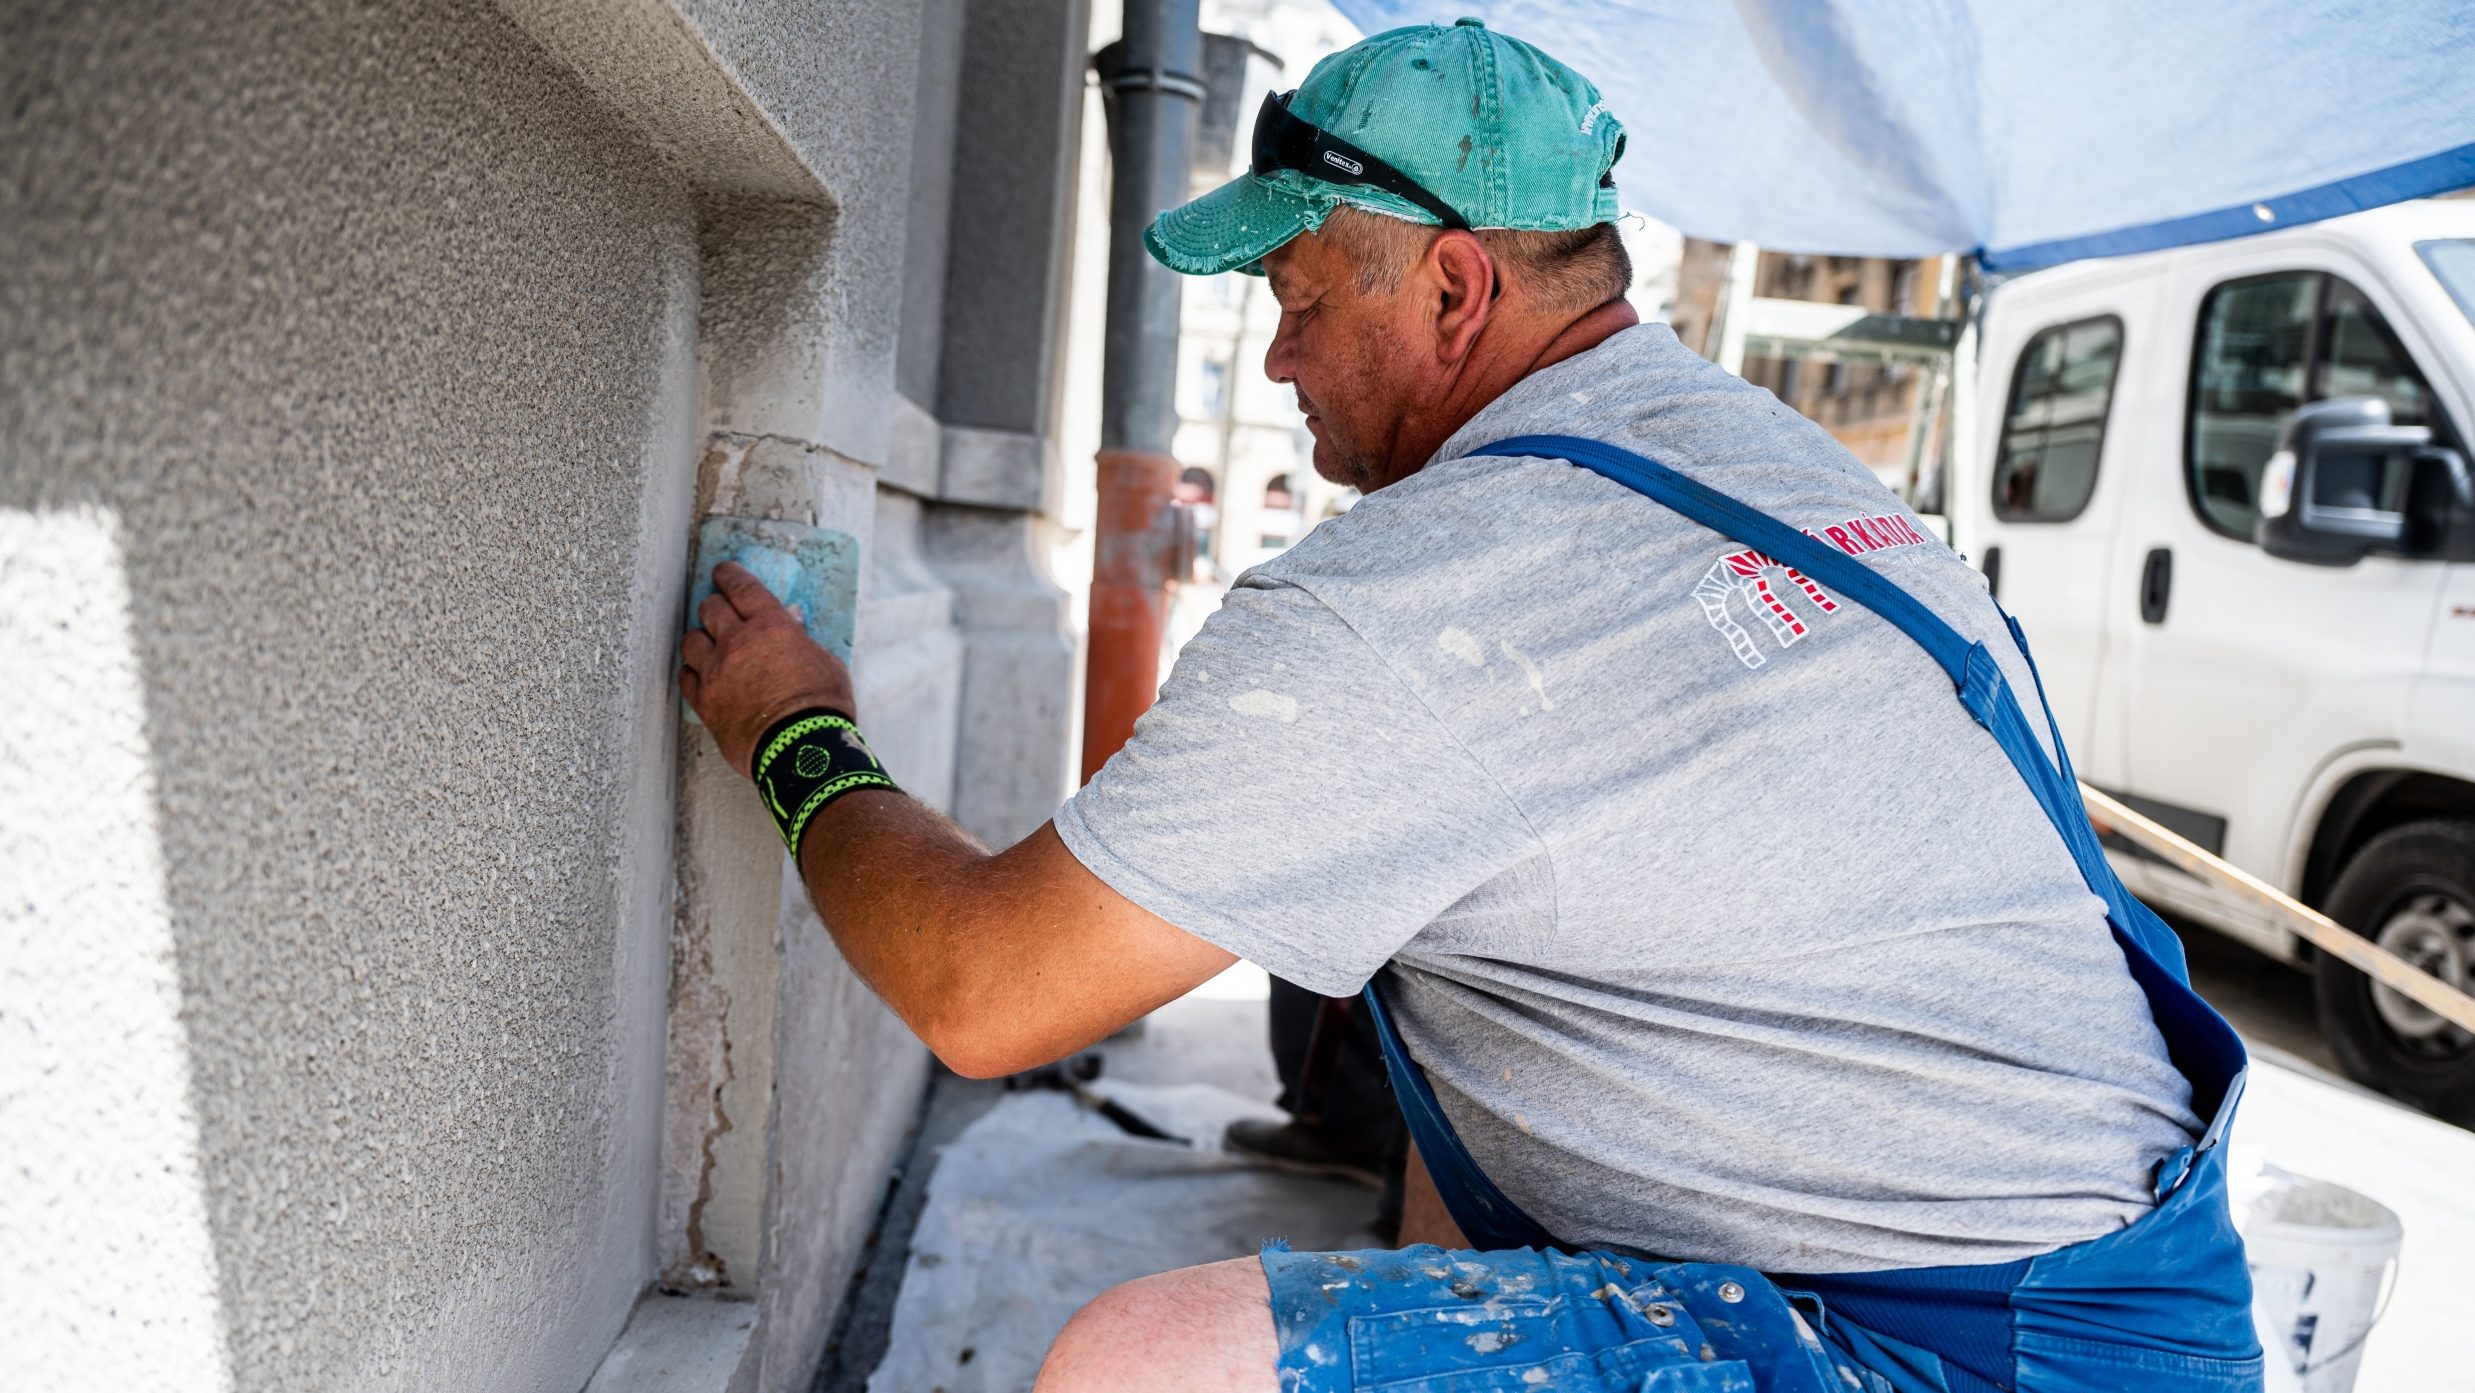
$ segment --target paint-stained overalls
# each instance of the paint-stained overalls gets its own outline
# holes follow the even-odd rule
[[[1439,1194],[1477,1251],[1454,1253],[1431,1247],[1349,1254],[1266,1253],[1285,1389],[1436,1393],[1553,1388],[1658,1393],[1982,1393],[2231,1392],[2260,1388],[2263,1364],[2250,1313],[2250,1282],[2227,1202],[2224,1138],[2244,1085],[2247,1056],[2232,1028],[2189,988],[2180,942],[2115,876],[2085,815],[2051,710],[2045,713],[2060,766],[2046,756],[1994,658],[1880,574],[1768,515],[1637,455],[1582,438],[1531,435],[1471,452],[1565,460],[1630,487],[1872,609],[1922,647],[1950,676],[1959,700],[2007,753],[2106,907],[2114,935],[2207,1125],[2201,1138],[2159,1164],[2154,1210],[2120,1231],[2029,1259],[1999,1264],[1803,1276],[1563,1249],[1479,1170],[1406,1052],[1373,984],[1365,993],[1401,1105]]]

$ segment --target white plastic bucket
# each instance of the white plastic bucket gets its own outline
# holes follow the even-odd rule
[[[2365,1344],[2394,1290],[2404,1231],[2396,1213],[2351,1189],[2263,1165],[2247,1176],[2238,1163],[2235,1195],[2254,1288],[2254,1319],[2266,1356],[2266,1393],[2350,1393]]]

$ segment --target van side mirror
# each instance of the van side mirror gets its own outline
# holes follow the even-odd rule
[[[2471,471],[2467,459],[2456,450],[2436,446],[2420,451],[2414,458],[2407,488],[2405,548],[2410,555],[2466,559],[2468,525],[2458,520],[2475,519],[2475,471]],[[2453,543],[2453,528],[2461,534]]]
[[[2306,564],[2348,567],[2376,548],[2423,555],[2437,549],[2453,503],[2463,504],[2471,493],[2465,460],[2456,451],[2434,446],[2427,427],[2392,425],[2389,405],[2376,397],[2347,397],[2306,404],[2291,416],[2261,477],[2255,540],[2269,555]]]

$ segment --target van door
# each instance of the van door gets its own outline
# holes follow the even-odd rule
[[[2136,379],[2141,357],[2135,324],[2151,294],[2134,282],[2068,288],[2022,286],[1990,312],[1983,360],[1989,396],[1977,457],[1991,462],[1985,477],[1962,484],[1977,493],[1961,505],[1974,521],[1968,541],[1997,598],[2027,632],[2051,704],[2073,758],[2088,777],[2109,777],[2121,759],[2119,736],[2097,718],[2106,635],[2105,598],[2127,488],[2119,478],[2125,443],[2118,431],[2120,388]]]
[[[2444,567],[2379,553],[2346,567],[2311,566],[2270,557],[2253,543],[2260,478],[2285,422],[2302,402],[2367,394],[2387,399],[2399,424],[2430,424],[2439,438],[2458,440],[2397,327],[2403,323],[2387,288],[2341,245],[2289,242],[2275,247],[2216,249],[2181,260],[2166,283],[2163,329],[2188,364],[2180,441],[2136,463],[2122,567],[2110,616],[2127,704],[2127,788],[2166,823],[2253,873],[2294,889],[2299,875],[2282,863],[2298,798],[2322,762],[2347,749],[2397,740],[2421,664]],[[2150,876],[2141,888],[2173,903],[2177,876]]]

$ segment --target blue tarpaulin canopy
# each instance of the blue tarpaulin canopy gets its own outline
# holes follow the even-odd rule
[[[1806,252],[1910,257],[1969,250],[1997,271],[2237,236],[2475,184],[2475,0],[1716,0],[1337,0],[1339,10],[1366,32],[1469,15],[1544,49],[1591,77],[1630,135],[1616,174],[1626,203],[1695,236]]]

